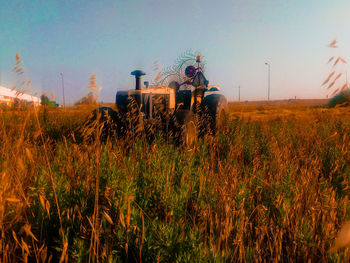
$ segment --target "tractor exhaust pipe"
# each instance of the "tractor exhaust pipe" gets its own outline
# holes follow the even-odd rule
[[[130,74],[135,76],[136,83],[135,90],[141,90],[141,76],[146,75],[143,71],[139,70],[134,70],[136,71],[130,72],[132,73]]]

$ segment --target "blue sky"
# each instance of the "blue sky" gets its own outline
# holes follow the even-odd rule
[[[88,81],[91,74],[96,74],[98,86],[102,87],[100,94],[101,100],[113,102],[117,89],[126,89],[134,87],[134,79],[129,73],[136,68],[144,70],[147,74],[146,79],[151,80],[154,76],[154,62],[158,60],[163,67],[170,66],[179,55],[188,49],[200,51],[207,61],[207,77],[211,84],[219,84],[223,92],[229,99],[237,100],[239,84],[241,88],[241,99],[246,100],[266,99],[267,95],[267,68],[264,62],[271,62],[271,99],[302,98],[324,98],[328,92],[320,86],[330,71],[330,66],[325,64],[331,55],[340,55],[349,60],[350,54],[350,1],[343,0],[275,1],[270,0],[220,1],[193,0],[181,1],[164,0],[122,1],[22,1],[10,1],[0,0],[0,85],[11,87],[16,83],[15,75],[12,70],[15,62],[15,54],[19,52],[28,77],[32,82],[32,90],[38,93],[53,92],[58,102],[62,102],[60,72],[64,75],[67,101],[72,103],[88,92]],[[339,43],[339,49],[331,49],[326,46],[336,37]]]

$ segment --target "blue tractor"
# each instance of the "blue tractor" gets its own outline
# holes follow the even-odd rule
[[[170,82],[168,86],[162,85],[157,85],[149,86],[147,81],[143,88],[141,82],[142,76],[146,75],[142,70],[136,70],[130,73],[135,76],[136,84],[135,89],[123,91],[118,91],[116,95],[116,106],[117,110],[107,107],[102,107],[95,110],[93,114],[95,120],[99,115],[99,120],[104,122],[108,119],[110,124],[105,126],[105,130],[109,132],[114,129],[120,134],[124,134],[132,130],[135,133],[145,132],[155,122],[159,123],[158,127],[174,134],[178,135],[182,143],[190,145],[200,136],[206,133],[214,134],[223,127],[227,119],[227,99],[220,93],[220,89],[216,86],[210,85],[203,72],[201,65],[201,56],[196,56],[196,65],[190,65],[185,68],[185,80],[181,83],[174,81]]]

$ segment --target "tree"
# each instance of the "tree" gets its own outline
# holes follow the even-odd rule
[[[42,94],[40,98],[41,100],[41,105],[44,106],[48,106],[50,100],[49,99],[47,95],[46,94]]]
[[[86,104],[97,104],[97,100],[96,96],[93,92],[89,92],[87,96],[85,96],[76,102],[75,105]]]
[[[84,104],[97,104],[98,100],[98,92],[99,92],[101,88],[96,89],[96,78],[95,74],[91,74],[89,81],[89,87],[90,91],[87,96],[85,96],[76,102],[75,105]]]

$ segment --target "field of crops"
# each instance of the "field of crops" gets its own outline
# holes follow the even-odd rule
[[[8,110],[0,112],[0,262],[89,262],[260,262],[264,261],[287,262],[345,262],[350,260],[350,248],[344,248],[329,253],[337,233],[343,223],[350,218],[350,107],[329,109],[312,102],[283,102],[271,104],[257,103],[230,104],[230,119],[225,129],[215,136],[206,136],[190,148],[175,145],[169,137],[158,134],[153,141],[127,136],[123,139],[114,137],[104,143],[97,140],[86,140],[81,125],[92,108]]]

